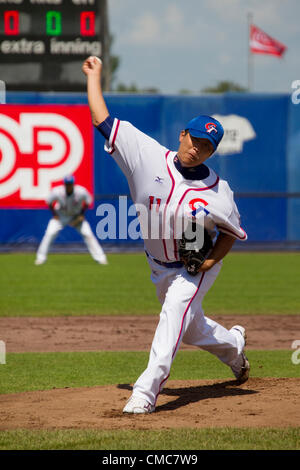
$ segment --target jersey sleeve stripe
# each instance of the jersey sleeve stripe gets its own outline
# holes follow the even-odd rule
[[[237,238],[241,240],[245,240],[247,239],[247,235],[245,231],[244,231],[242,227],[240,227],[240,231],[241,229],[243,233],[243,236],[241,236],[235,232],[231,230],[226,227],[224,227],[220,225],[218,225],[217,228],[221,231],[228,234],[233,235]]]
[[[109,153],[111,156],[115,150],[115,143],[119,128],[120,122],[120,120],[117,120],[117,122],[114,133],[113,138],[111,144],[111,151],[110,149]]]

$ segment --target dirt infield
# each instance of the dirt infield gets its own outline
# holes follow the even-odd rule
[[[6,342],[7,352],[39,352],[72,351],[87,351],[108,350],[115,351],[126,350],[130,351],[149,350],[158,320],[158,316],[136,317],[138,316],[122,317],[113,316],[105,317],[100,316],[76,317],[36,317],[0,318],[0,339]],[[210,317],[229,329],[233,324],[241,324],[246,328],[248,340],[247,349],[290,349],[293,341],[300,338],[300,315],[286,316],[273,315],[265,316],[226,316]],[[182,345],[180,349],[196,349],[190,346]]]
[[[234,380],[216,380],[168,381],[165,388],[158,398],[156,413],[144,416],[122,415],[122,409],[131,392],[132,384],[124,384],[83,388],[69,388],[1,395],[0,406],[0,430],[22,429],[62,429],[87,428],[113,430],[118,429],[158,429],[216,427],[277,427],[300,426],[300,415],[299,400],[300,378],[254,378],[250,377],[249,382],[238,386]],[[158,317],[55,317],[51,318],[0,318],[0,338],[6,342],[7,352],[93,351],[98,350],[149,350]],[[240,316],[218,316],[213,318],[228,328],[239,322],[247,328],[248,342],[248,349],[290,349],[300,329],[300,316],[260,316],[254,317]],[[181,349],[194,349],[183,345]]]

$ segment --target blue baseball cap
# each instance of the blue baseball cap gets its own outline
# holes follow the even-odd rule
[[[65,184],[74,184],[75,182],[75,177],[73,175],[69,175],[65,177],[63,181],[64,181]]]
[[[210,116],[205,115],[201,115],[188,122],[188,123],[185,129],[189,131],[190,135],[196,138],[205,138],[209,140],[213,145],[215,150],[216,150],[224,134],[224,129],[220,122]]]

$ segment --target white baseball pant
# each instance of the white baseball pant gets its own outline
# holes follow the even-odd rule
[[[133,388],[133,394],[143,398],[155,406],[158,395],[163,388],[169,376],[171,366],[181,342],[199,347],[217,356],[221,361],[230,366],[236,362],[244,346],[244,340],[240,334],[234,330],[228,330],[216,322],[204,316],[202,308],[202,299],[213,284],[221,268],[222,262],[218,263],[205,273],[200,273],[194,277],[187,274],[185,268],[167,268],[159,265],[149,257],[148,261],[152,270],[151,278],[156,286],[158,298],[162,306],[159,321],[152,344],[147,368],[138,379]]]
[[[93,259],[98,262],[102,262],[107,258],[101,246],[98,242],[92,231],[89,223],[85,219],[81,224],[74,228],[79,232],[83,239]],[[59,219],[52,218],[49,222],[46,231],[37,251],[37,259],[44,262],[47,258],[48,252],[52,243],[55,239],[58,234],[67,224],[65,224]]]

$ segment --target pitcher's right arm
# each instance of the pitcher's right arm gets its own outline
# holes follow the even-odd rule
[[[109,113],[103,96],[101,84],[102,62],[98,58],[94,56],[89,56],[84,62],[82,66],[82,72],[86,75],[87,81],[87,90],[88,102],[92,118],[93,125],[96,127],[104,121],[109,115]]]

